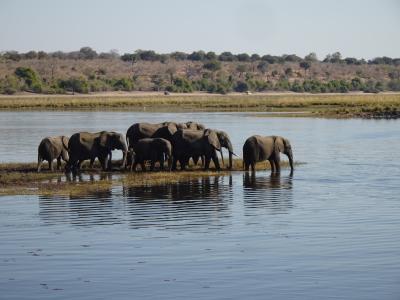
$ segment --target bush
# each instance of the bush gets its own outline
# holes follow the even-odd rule
[[[389,90],[394,91],[400,91],[400,81],[398,78],[397,80],[393,80],[389,81],[387,85],[389,89]]]
[[[66,91],[69,91],[81,93],[88,93],[89,91],[89,87],[88,83],[85,78],[79,77],[81,78],[73,78],[65,80],[59,80],[58,83],[58,87]]]
[[[247,83],[242,81],[238,81],[236,84],[235,89],[236,92],[245,92],[249,90],[249,87]]]
[[[34,84],[35,86],[40,85],[41,82],[38,76],[34,70],[28,67],[17,67],[15,71],[15,75],[21,79],[24,80],[25,83],[30,89]]]
[[[21,90],[21,86],[20,86],[18,78],[12,75],[11,76],[7,76],[3,79],[0,79],[0,93],[2,94],[6,94],[10,95],[16,93],[16,92]]]
[[[221,63],[218,61],[211,61],[206,63],[203,65],[203,69],[204,68],[211,71],[216,71],[221,69]]]
[[[166,87],[166,90],[171,92],[184,93],[189,93],[193,91],[193,88],[191,82],[184,78],[176,78],[173,80],[173,84]]]
[[[134,87],[132,80],[125,78],[120,78],[122,79],[115,80],[112,84],[114,90],[118,90],[129,91],[133,90],[133,85]]]

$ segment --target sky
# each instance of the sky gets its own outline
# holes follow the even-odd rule
[[[35,0],[0,0],[0,51],[15,50],[22,52],[43,50],[49,52],[60,50],[65,51],[74,51],[88,45],[100,53],[115,49],[121,54],[130,53],[138,49],[167,53],[175,51],[191,52],[198,50],[220,52],[270,54],[275,55],[296,54],[302,57],[314,51],[321,60],[328,54],[339,51],[343,57],[372,58],[379,56],[400,57],[400,0],[304,0],[300,1],[290,0],[166,0],[114,0],[110,1],[98,0]]]

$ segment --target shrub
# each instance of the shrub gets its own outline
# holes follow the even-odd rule
[[[193,88],[191,82],[184,78],[176,78],[173,80],[173,84],[166,87],[166,90],[172,92],[185,93],[189,93],[193,91]]]
[[[116,90],[130,91],[132,90],[134,85],[133,84],[132,80],[125,78],[120,78],[122,79],[115,80],[112,85],[115,91]]]
[[[79,77],[81,78],[74,78],[63,80],[59,80],[58,83],[58,87],[66,91],[69,91],[81,93],[88,93],[89,91],[89,87],[88,83],[85,78]]]
[[[220,62],[215,60],[216,61],[211,61],[204,64],[203,67],[204,68],[211,71],[216,71],[221,69],[221,64]]]
[[[247,83],[242,81],[238,81],[235,86],[235,91],[238,92],[245,92],[249,90],[248,84]]]
[[[0,79],[0,93],[3,94],[8,94],[10,95],[16,93],[16,92],[21,90],[21,86],[20,86],[18,78],[12,75],[11,76],[7,76],[3,79]]]

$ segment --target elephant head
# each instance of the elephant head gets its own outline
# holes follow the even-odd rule
[[[293,171],[294,167],[293,166],[293,155],[291,146],[289,140],[285,138],[281,137],[275,137],[274,148],[275,146],[275,151],[278,151],[285,154],[288,157],[291,170]]]
[[[123,135],[119,133],[104,131],[100,133],[99,140],[99,146],[109,152],[116,149],[118,150],[122,150],[123,154],[123,156],[121,168],[124,168],[126,164],[127,155],[128,149]]]
[[[189,121],[185,123],[187,129],[198,130],[205,130],[205,126],[202,124],[195,122],[191,121]]]
[[[229,137],[227,133],[223,131],[215,131],[218,137],[221,147],[223,147],[227,149],[229,153],[229,167],[227,168],[231,169],[232,167],[232,155],[234,154],[232,144]],[[221,148],[221,154],[222,162],[224,165],[223,153],[222,155],[222,150]]]
[[[204,132],[204,136],[207,140],[208,144],[212,146],[214,148],[219,151],[221,151],[221,144],[220,142],[217,134],[216,131],[210,129],[206,129]]]

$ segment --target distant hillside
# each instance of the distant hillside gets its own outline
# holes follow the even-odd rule
[[[179,52],[164,54],[139,50],[131,54],[118,55],[116,52],[98,53],[89,47],[85,47],[77,51],[65,53],[60,51],[51,53],[30,51],[26,53],[11,51],[0,53],[0,94],[11,94],[24,91],[36,93],[59,94],[75,92],[84,93],[121,90],[128,91],[158,91],[187,92],[200,91],[225,94],[234,91],[238,92],[285,91],[321,93],[359,91],[369,92],[400,91],[400,58],[379,57],[371,60],[344,58],[337,52],[320,61],[313,52],[303,58],[295,55],[274,56],[270,55],[222,53],[218,55],[213,52],[196,51],[190,54]]]

